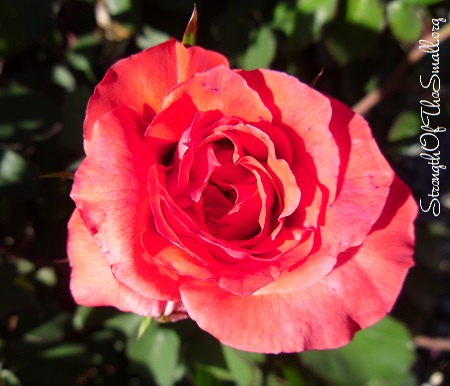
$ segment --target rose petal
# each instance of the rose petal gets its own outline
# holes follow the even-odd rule
[[[346,344],[361,327],[367,327],[381,318],[391,309],[400,289],[408,268],[412,265],[413,241],[412,222],[417,212],[417,207],[403,184],[396,180],[393,185],[382,215],[362,246],[340,256],[338,265],[329,275],[311,286],[303,288],[302,275],[301,267],[295,272],[283,274],[291,280],[291,285],[280,277],[274,282],[252,296],[240,297],[220,289],[212,282],[187,282],[180,287],[182,300],[191,318],[195,320],[201,328],[215,336],[223,343],[242,350],[272,353],[334,348]],[[405,228],[405,224],[411,225]]]
[[[176,281],[160,274],[158,268],[143,259],[143,251],[140,238],[149,214],[147,183],[147,174],[151,160],[147,153],[143,139],[142,128],[146,126],[135,111],[126,106],[122,106],[105,115],[96,122],[92,134],[92,147],[90,153],[77,170],[71,196],[75,202],[88,229],[94,236],[102,252],[108,260],[115,277],[124,284],[146,297],[176,301],[179,297]]]
[[[240,193],[245,192],[244,197],[238,197],[235,206],[224,215],[219,218],[210,217],[207,221],[208,222],[208,226],[214,236],[226,240],[238,240],[247,239],[259,231],[259,227],[257,227],[259,214],[261,210],[261,198],[252,187],[245,186],[238,188]],[[248,194],[248,190],[252,190],[251,194]]]
[[[226,134],[233,142],[237,148],[238,153],[244,153],[243,149],[245,148],[246,152],[253,157],[258,159],[263,163],[273,179],[275,184],[279,187],[280,194],[283,204],[283,211],[280,213],[279,218],[285,217],[293,213],[298,206],[300,199],[300,190],[296,180],[287,162],[283,159],[277,159],[276,154],[275,147],[272,141],[265,132],[251,125],[238,125]]]
[[[168,108],[162,111],[155,117],[145,133],[145,138],[149,151],[162,163],[169,161],[166,158],[171,156],[186,129],[190,126],[197,112],[196,108],[190,103],[182,99],[178,100]]]
[[[309,172],[327,189],[330,201],[334,199],[340,162],[338,148],[329,128],[332,111],[328,99],[310,87],[300,82],[295,78],[286,74],[275,71],[262,69],[251,71],[236,71],[239,75],[243,77],[251,88],[257,91],[264,104],[271,112],[273,116],[272,125],[277,126],[289,137],[294,159],[291,164],[292,168],[298,163],[302,163]]]
[[[113,306],[125,312],[133,312],[142,315],[157,317],[164,315],[168,302],[145,297],[141,295],[115,279],[112,273],[107,259],[102,255],[98,246],[82,220],[79,211],[75,210],[68,224],[68,238],[67,251],[72,271],[70,285],[72,295],[77,303],[86,306]],[[180,311],[182,306],[181,302],[177,302],[171,306]]]
[[[319,280],[334,268],[336,262],[336,258],[340,252],[344,251],[351,247],[360,245],[374,224],[378,219],[382,210],[394,178],[394,173],[380,152],[372,136],[366,121],[361,117],[355,114],[346,106],[330,98],[333,111],[330,127],[341,151],[341,168],[336,200],[326,209],[319,209],[318,203],[314,200],[309,214],[314,215],[312,209],[316,207],[316,213],[324,213],[324,224],[320,229],[320,241],[316,243],[316,247],[306,261],[301,261],[303,273],[301,279],[294,279],[290,285],[284,281],[284,274],[277,282],[279,286],[289,288],[301,284],[307,286]],[[287,219],[287,225],[293,221],[298,222],[301,217],[300,211]],[[295,255],[297,250],[293,249],[284,258],[291,259],[291,255]],[[346,126],[346,130],[341,129]],[[298,179],[303,182],[303,178]]]
[[[193,282],[180,287],[183,302],[190,316],[201,328],[214,336],[224,344],[228,345],[241,350],[270,353],[289,352],[295,352],[310,349],[334,348],[346,344],[359,327],[349,319],[343,309],[342,302],[339,298],[328,293],[327,288],[306,289],[300,293],[279,295],[251,296],[241,297],[220,289],[210,282]]]
[[[294,212],[289,216],[285,218],[285,226],[290,228],[302,226],[305,228],[317,228],[324,224],[328,198],[328,191],[319,185],[316,177],[312,176],[302,164],[298,164],[291,168],[291,171],[294,176],[300,190],[301,194],[300,202]]]
[[[339,252],[351,246],[357,246],[364,240],[365,236],[379,217],[383,207],[395,174],[381,153],[373,137],[367,122],[360,116],[352,112],[348,107],[337,101],[330,98],[333,112],[330,128],[339,146],[341,154],[341,161],[345,168],[340,174],[336,199],[327,210],[325,226],[323,228],[323,235],[324,243],[336,245]],[[341,130],[345,126],[348,130]]]
[[[165,174],[161,165],[154,165],[150,168],[149,181],[149,188],[153,193],[150,197],[150,202],[155,218],[155,226],[158,233],[189,254],[179,259],[177,255],[167,254],[158,254],[154,259],[160,264],[172,268],[181,275],[204,280],[212,279],[219,280],[222,285],[231,291],[237,291],[241,295],[248,295],[270,282],[281,273],[279,266],[269,261],[291,249],[300,242],[301,236],[293,236],[288,230],[283,230],[280,237],[275,240],[271,241],[271,245],[264,245],[260,252],[258,247],[254,250],[247,250],[225,240],[217,239],[198,227],[187,214],[175,204],[165,188]],[[260,256],[265,262],[249,259],[250,254],[259,252],[268,256]],[[308,254],[299,249],[297,260]],[[304,247],[309,251],[311,243],[304,243]],[[146,240],[149,245],[153,243],[151,237]],[[283,269],[288,267],[283,265]]]
[[[249,87],[243,79],[238,75],[225,66],[218,66],[206,72],[196,74],[189,80],[172,89],[168,94],[163,103],[163,110],[180,99],[187,98],[196,106],[197,110],[201,111],[220,110],[225,116],[232,117],[238,117],[249,122],[256,122],[262,120],[271,121],[272,115],[265,105],[261,101],[257,93]]]
[[[413,222],[417,214],[417,206],[406,185],[396,177],[390,189],[390,194],[384,207],[382,214],[364,243],[357,251],[353,257],[350,250],[348,254],[342,254],[333,272],[326,278],[328,285],[336,290],[338,294],[345,302],[345,306],[352,318],[363,328],[370,326],[380,319],[380,309],[390,310],[400,291],[408,269],[413,265],[414,231]],[[361,288],[365,288],[362,299],[359,300]]]
[[[101,116],[119,106],[124,105],[134,108],[148,124],[152,119],[161,109],[162,102],[167,92],[173,87],[189,78],[196,73],[205,71],[219,65],[229,66],[227,59],[218,53],[197,47],[186,48],[180,43],[172,39],[166,42],[119,61],[108,70],[104,78],[96,88],[88,106],[84,128],[85,145],[87,150],[94,124]]]

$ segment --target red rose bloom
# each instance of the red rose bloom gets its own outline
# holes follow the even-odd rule
[[[87,306],[112,305],[122,310],[174,320],[188,316],[225,344],[244,350],[272,353],[332,348],[347,344],[357,330],[372,325],[391,309],[412,261],[413,245],[413,223],[417,209],[408,189],[395,175],[380,152],[364,119],[337,101],[318,92],[287,74],[269,70],[242,71],[229,69],[228,61],[220,54],[197,47],[187,48],[172,40],[115,63],[97,87],[88,105],[84,129],[86,158],[76,172],[72,195],[77,207],[69,223],[68,253],[72,269],[71,290],[76,302]]]

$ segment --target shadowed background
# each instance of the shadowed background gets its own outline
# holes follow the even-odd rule
[[[174,37],[180,41],[194,5],[191,0],[0,0],[0,385],[134,385],[262,385],[277,386],[450,385],[450,179],[446,170],[441,170],[440,184],[441,215],[420,213],[417,223],[416,266],[411,270],[392,315],[370,329],[360,332],[351,344],[343,349],[276,356],[245,353],[223,346],[190,321],[164,325],[110,308],[76,307],[67,288],[70,272],[65,250],[67,221],[74,207],[69,197],[71,179],[38,177],[54,172],[73,172],[82,159],[82,127],[87,101],[109,66],[121,58]],[[417,56],[410,54],[420,39],[431,32],[431,18],[450,18],[450,1],[437,0],[296,0],[248,0],[212,1],[198,0],[199,26],[197,45],[226,54],[233,68],[253,69],[263,67],[284,71],[351,106],[380,88],[383,96],[357,108],[369,122],[379,146],[400,177],[410,186],[417,200],[426,198],[431,191],[432,168],[420,156],[420,99],[431,99],[430,89],[423,89],[418,78],[430,79],[432,68],[432,55]],[[436,121],[446,128],[449,124],[450,52],[448,22],[439,25],[446,30],[439,42],[441,113]],[[450,165],[450,135],[440,132],[441,165]]]

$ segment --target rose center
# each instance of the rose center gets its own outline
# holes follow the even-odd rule
[[[229,202],[233,205],[236,203],[237,195],[236,191],[231,185],[227,184],[222,184],[222,186],[220,186],[211,180],[210,180],[209,184],[215,186]]]

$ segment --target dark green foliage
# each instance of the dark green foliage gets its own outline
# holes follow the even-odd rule
[[[120,58],[174,37],[181,40],[193,8],[193,1],[187,0],[0,0],[0,385],[46,386],[83,385],[240,385],[361,386],[365,385],[412,386],[426,381],[435,373],[443,377],[442,385],[450,383],[449,352],[424,349],[415,350],[412,336],[450,337],[450,178],[444,169],[441,175],[441,213],[439,217],[421,212],[417,222],[417,241],[416,266],[410,273],[391,317],[360,333],[350,345],[339,350],[275,356],[245,353],[223,346],[188,320],[172,324],[160,324],[109,308],[92,309],[75,305],[69,291],[70,270],[65,251],[67,221],[74,207],[70,199],[71,175],[83,157],[82,128],[87,100],[108,67]],[[418,40],[431,31],[431,17],[449,19],[450,1],[436,0],[281,0],[229,0],[217,1],[199,0],[197,45],[226,54],[232,66],[247,69],[267,67],[290,73],[309,84],[325,68],[315,87],[351,106],[390,79],[390,91],[364,113],[383,152],[399,175],[412,189],[418,201],[430,192],[431,168],[420,156],[420,100],[428,97],[428,91],[420,86],[419,75],[429,80],[432,58],[425,56],[391,78]],[[450,44],[443,41],[440,47],[441,125],[449,128]],[[441,133],[441,164],[450,165],[450,135]]]

